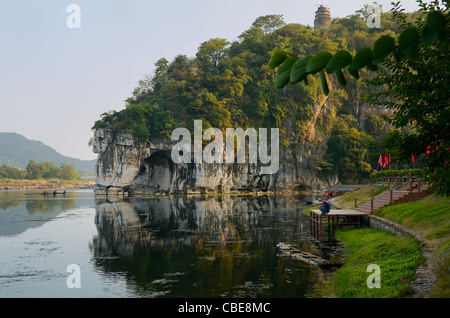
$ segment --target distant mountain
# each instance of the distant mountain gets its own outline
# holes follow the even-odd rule
[[[30,140],[16,133],[0,133],[0,165],[4,164],[25,169],[31,159],[37,162],[54,162],[56,166],[60,166],[62,164],[68,164],[73,165],[78,172],[86,172],[90,174],[94,174],[96,160],[82,160],[62,155],[52,148],[39,141]]]

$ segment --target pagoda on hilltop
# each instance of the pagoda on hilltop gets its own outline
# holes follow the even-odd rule
[[[327,30],[330,28],[331,24],[330,12],[329,11],[324,5],[320,5],[320,6],[316,12],[315,17],[314,23],[314,27],[316,30],[319,29],[323,29]]]

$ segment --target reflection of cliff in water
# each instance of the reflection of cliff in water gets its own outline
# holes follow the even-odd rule
[[[93,239],[93,248],[95,263],[98,268],[112,276],[126,272],[127,283],[140,291],[142,296],[211,297],[225,296],[236,297],[303,297],[316,279],[316,269],[293,260],[277,257],[276,243],[283,241],[294,243],[300,247],[309,248],[309,218],[302,211],[305,207],[302,203],[302,198],[294,196],[219,196],[192,197],[180,196],[153,198],[134,198],[111,200],[97,199],[95,221],[99,235]]]
[[[115,201],[97,200],[96,224],[99,231],[98,252],[105,252],[123,256],[130,256],[140,248],[159,248],[167,250],[176,250],[185,246],[194,246],[198,244],[213,244],[219,246],[235,243],[250,242],[260,244],[271,244],[279,239],[285,240],[290,236],[307,236],[309,229],[307,225],[308,219],[302,212],[301,200],[293,198],[280,197],[212,196],[212,197],[192,199],[184,197],[144,198],[133,198]]]

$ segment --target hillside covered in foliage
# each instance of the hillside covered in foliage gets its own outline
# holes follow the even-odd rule
[[[340,180],[352,181],[368,176],[371,168],[376,168],[382,140],[389,128],[381,117],[390,115],[386,108],[375,108],[361,100],[360,96],[373,92],[364,82],[349,78],[346,88],[332,81],[328,84],[333,88],[328,96],[323,95],[318,76],[308,76],[308,85],[299,84],[277,89],[274,82],[276,72],[267,66],[273,47],[289,51],[298,56],[303,56],[325,50],[334,53],[343,49],[353,51],[372,46],[376,39],[385,34],[398,35],[399,30],[390,12],[382,14],[381,28],[369,28],[366,23],[367,10],[363,9],[350,16],[333,19],[329,30],[318,30],[299,24],[286,24],[280,15],[261,16],[233,42],[219,38],[210,39],[200,45],[195,57],[180,55],[169,61],[163,57],[157,61],[154,73],[140,80],[131,97],[127,99],[124,109],[101,114],[101,119],[95,122],[93,129],[106,128],[131,131],[136,139],[142,142],[158,136],[169,136],[176,127],[185,127],[193,131],[193,120],[202,119],[202,128],[216,127],[224,130],[229,127],[280,128],[280,145],[294,156],[299,152],[307,154],[312,166],[320,174],[337,174]],[[371,72],[364,71],[360,74],[363,79],[372,78]]]

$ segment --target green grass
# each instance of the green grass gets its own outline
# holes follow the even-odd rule
[[[35,180],[19,179],[0,178],[0,186],[12,186],[10,187],[19,186],[31,186],[54,185],[58,184],[65,185],[74,185],[72,184],[81,185],[87,185],[91,184],[91,182],[80,179],[81,180],[66,180],[53,178],[51,179],[37,179]]]
[[[418,232],[431,244],[435,243],[443,239],[448,239],[450,235],[450,198],[445,198],[432,195],[421,200],[404,204],[392,205],[387,206],[377,211],[376,215],[392,220]]]
[[[314,296],[319,297],[336,297],[373,298],[384,297],[393,298],[406,296],[410,291],[410,281],[415,275],[416,269],[424,259],[418,242],[412,237],[399,237],[387,232],[369,228],[349,228],[337,230],[336,237],[343,242],[345,251],[345,265],[333,273],[331,279],[325,284],[317,289]],[[440,197],[435,195],[431,195],[418,201],[395,205],[390,205],[378,210],[375,214],[384,218],[392,220],[417,233],[424,239],[428,246],[435,249],[432,259],[433,271],[437,279],[436,283],[429,296],[439,298],[450,298],[450,198]],[[368,264],[376,264],[380,266],[381,272],[381,289],[371,289],[367,287],[366,281],[370,274],[366,271]],[[361,194],[370,195],[370,188],[359,190]]]
[[[430,295],[430,297],[439,298],[450,298],[450,242],[448,239],[446,242],[442,243],[435,253],[433,262],[434,274],[436,275],[437,279],[435,286]]]
[[[336,231],[337,238],[343,242],[346,253],[345,264],[333,273],[330,283],[319,288],[313,296],[320,297],[357,298],[393,298],[404,297],[411,291],[410,282],[414,276],[417,268],[423,260],[419,243],[411,237],[397,237],[388,232],[367,228],[348,228]],[[367,272],[367,268],[371,263],[380,266],[381,288],[369,288],[366,281],[373,272]]]
[[[429,246],[436,249],[433,258],[433,267],[437,280],[434,288],[430,296],[433,297],[450,297],[450,198],[440,197],[435,195],[431,195],[419,201],[396,205],[391,205],[383,208],[377,211],[376,215],[393,220],[418,233],[422,236]]]

